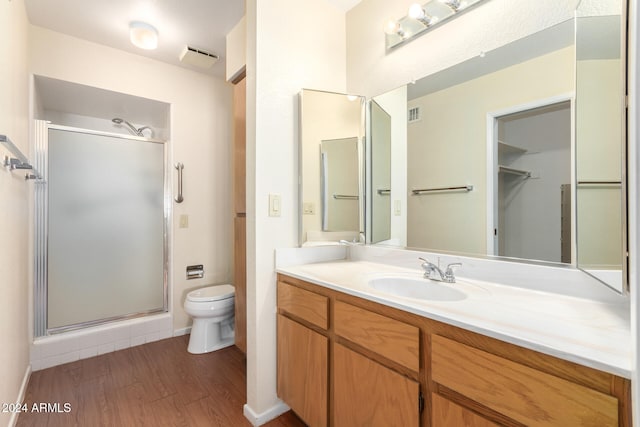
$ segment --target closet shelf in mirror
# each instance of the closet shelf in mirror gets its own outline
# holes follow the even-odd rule
[[[4,161],[3,165],[11,170],[25,170],[30,171],[25,174],[25,180],[34,179],[42,179],[38,171],[33,167],[28,159],[12,141],[5,135],[0,135],[0,144],[4,146],[11,153],[11,157],[6,155]]]
[[[527,152],[529,150],[510,144],[506,143],[502,141],[498,141],[498,145],[499,153],[502,154],[523,154]]]
[[[529,171],[512,168],[500,165],[499,168],[499,172],[507,174],[512,175],[522,176],[526,178],[530,178],[531,176],[531,172]]]

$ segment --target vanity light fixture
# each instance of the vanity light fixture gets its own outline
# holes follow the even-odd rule
[[[410,7],[408,11],[408,17],[412,19],[416,20],[422,23],[427,27],[434,21],[433,17],[427,14],[423,6],[418,3],[413,3]]]
[[[385,33],[388,35],[395,35],[401,38],[402,39],[404,39],[406,35],[405,31],[403,30],[399,22],[397,21],[389,20],[385,26]]]
[[[137,47],[148,50],[156,49],[158,45],[158,32],[152,25],[139,21],[132,21],[129,26],[130,30],[130,42]]]
[[[411,5],[406,16],[398,20],[390,20],[385,27],[386,43],[386,48],[390,49],[406,42],[426,31],[431,29],[447,20],[456,16],[485,0],[431,0],[424,4],[416,3]]]
[[[459,1],[461,0],[438,0],[442,3],[450,7],[454,12],[458,12],[464,5]]]

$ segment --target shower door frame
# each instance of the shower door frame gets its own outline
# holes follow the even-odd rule
[[[53,124],[48,121],[40,120],[35,120],[35,130],[34,134],[35,146],[35,168],[41,172],[43,180],[37,180],[34,189],[34,265],[34,291],[33,295],[34,323],[34,337],[40,337],[104,324],[120,320],[130,319],[169,311],[169,250],[171,210],[172,206],[168,141],[151,138]],[[151,143],[162,144],[163,148],[163,306],[159,308],[94,320],[52,328],[48,327],[48,190],[48,135],[50,129]]]

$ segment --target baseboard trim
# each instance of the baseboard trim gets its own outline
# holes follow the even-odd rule
[[[32,371],[31,365],[29,363],[26,368],[25,372],[19,392],[16,403],[22,404],[26,395],[26,391]],[[18,412],[13,412],[9,421],[9,427],[14,427],[17,423],[18,418],[19,414]]]
[[[173,335],[174,337],[181,336],[185,335],[190,334],[191,330],[191,326],[183,328],[174,330]]]
[[[244,416],[248,419],[251,424],[256,427],[260,426],[274,419],[280,415],[290,410],[290,408],[283,402],[279,400],[277,404],[259,414],[257,414],[254,410],[250,408],[248,404],[244,404],[243,411]]]

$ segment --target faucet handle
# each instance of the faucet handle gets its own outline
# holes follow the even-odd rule
[[[429,260],[422,257],[418,257],[419,260],[423,261],[422,267],[431,269],[436,266],[436,265],[429,261]]]
[[[445,273],[445,281],[449,283],[455,283],[455,281],[454,268],[461,267],[463,263],[456,262],[458,263],[452,263],[448,264]]]
[[[447,265],[446,272],[452,272],[454,271],[453,268],[461,267],[462,265],[462,263],[458,262],[454,263],[451,263]]]

